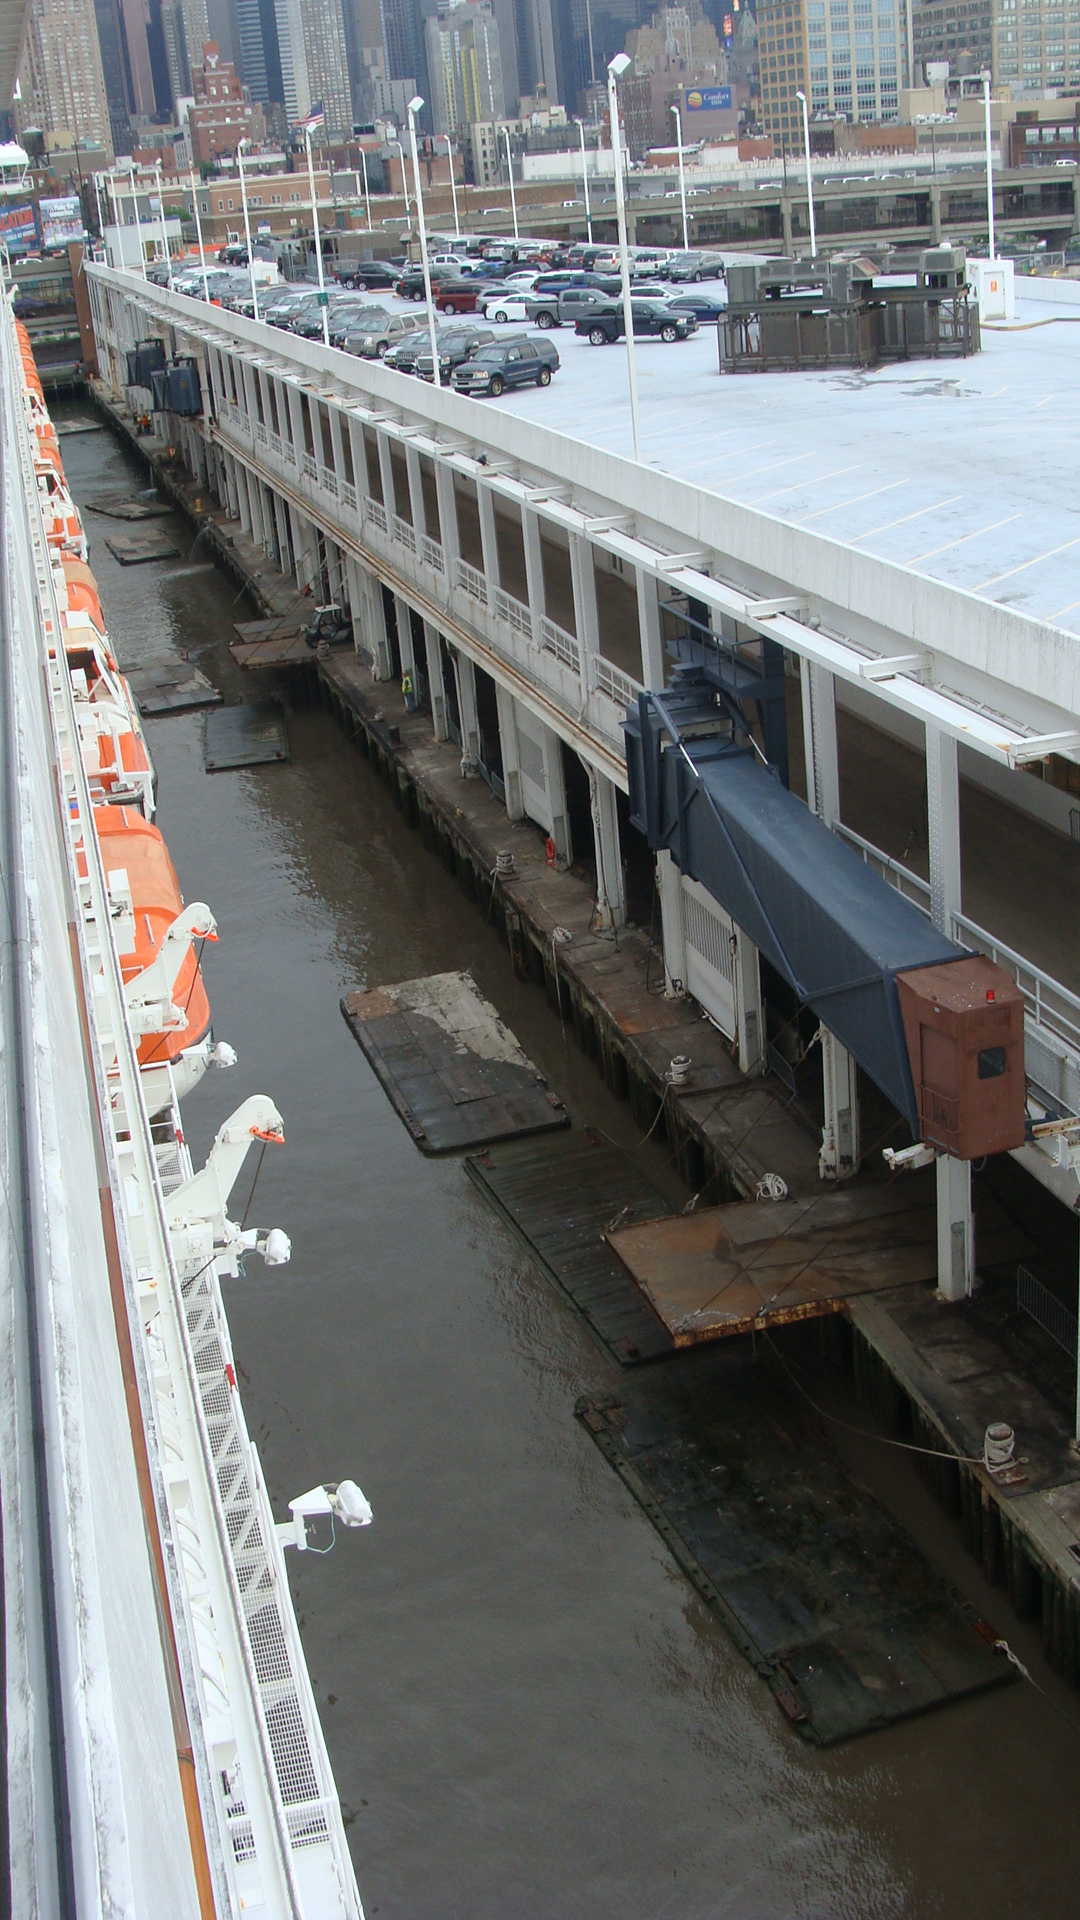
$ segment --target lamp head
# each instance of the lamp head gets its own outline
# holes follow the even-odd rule
[[[608,64],[608,74],[617,79],[627,71],[631,64],[630,56],[623,51],[614,56]]]
[[[806,103],[806,97],[803,90],[799,89],[797,92],[797,99],[805,105]]]
[[[423,108],[425,103],[423,97],[416,95],[408,104],[408,112],[411,114],[418,114]]]

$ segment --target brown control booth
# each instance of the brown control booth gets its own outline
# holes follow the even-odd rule
[[[908,1051],[916,1092],[923,1141],[957,1158],[969,1160],[1021,1147],[1025,1136],[1024,1001],[1013,978],[983,955],[974,954],[958,960],[900,973],[896,977]]]

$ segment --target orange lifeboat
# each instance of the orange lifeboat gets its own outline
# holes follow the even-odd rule
[[[135,950],[119,956],[124,985],[142,974],[155,960],[166,933],[183,911],[183,901],[177,876],[161,832],[133,808],[117,806],[94,809],[94,821],[107,879],[122,869],[127,873],[135,926]],[[186,1027],[142,1036],[137,1050],[140,1066],[183,1065],[179,1057],[208,1034],[211,1011],[193,945],[189,945],[173,988],[173,1004],[186,1014]]]

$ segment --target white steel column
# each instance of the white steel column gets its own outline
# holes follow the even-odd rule
[[[572,863],[573,852],[571,843],[560,738],[553,730],[540,721],[545,783],[551,812],[551,837],[555,847],[555,865],[557,870],[566,870]]]
[[[345,462],[342,443],[342,417],[338,407],[332,405],[327,408],[334,465],[339,491],[345,479]]]
[[[443,460],[437,458],[435,462],[435,479],[440,521],[440,536],[446,567],[446,577],[448,584],[453,585],[455,580],[456,564],[460,551],[454,479],[453,471]]]
[[[667,849],[662,849],[656,855],[656,877],[660,904],[666,992],[673,997],[681,997],[686,992],[687,959],[681,871]]]
[[[399,650],[403,677],[408,676],[412,682],[414,693],[417,689],[417,675],[413,644],[410,611],[408,604],[400,595],[394,595],[394,601]]]
[[[405,450],[406,465],[409,491],[411,517],[418,544],[421,536],[427,533],[420,455],[416,448],[407,444]]]
[[[287,514],[284,501],[274,490],[272,498],[278,538],[279,564],[283,573],[291,572],[294,564],[292,552]]]
[[[579,650],[583,700],[588,700],[592,685],[588,658],[599,653],[599,625],[592,544],[585,536],[571,532],[569,536],[569,548],[576,631]]]
[[[540,517],[536,510],[522,503],[521,511],[523,546],[528,598],[534,640],[539,640],[539,624],[546,612],[546,597],[543,571]]]
[[[656,577],[639,567],[635,569],[638,606],[639,630],[643,685],[648,689],[662,690],[665,683],[658,582]]]
[[[476,699],[474,665],[468,657],[455,649],[454,659],[458,693],[458,703],[462,736],[462,772],[468,777],[476,772],[480,753],[480,741]]]
[[[381,483],[383,492],[383,504],[387,515],[396,515],[398,511],[396,498],[390,440],[385,431],[377,427],[376,432]]]
[[[243,532],[249,535],[252,531],[252,518],[247,471],[242,462],[238,461],[235,464],[235,473],[239,519]]]
[[[494,497],[490,487],[477,480],[477,497],[484,571],[491,590],[500,585],[500,579]]]
[[[301,397],[296,386],[290,381],[285,381],[284,389],[288,413],[291,442],[295,456],[297,469],[301,467],[303,455],[306,449],[303,422]]]
[[[840,799],[834,677],[828,670],[801,660],[803,726],[808,804],[831,829],[840,820]],[[823,1024],[820,1031],[824,1101],[824,1122],[819,1162],[820,1178],[837,1180],[848,1177],[858,1170],[860,1151],[856,1061]]]
[[[952,916],[961,909],[961,855],[958,753],[956,738],[928,724],[925,729],[931,899],[931,920],[940,931],[951,936]],[[971,1294],[974,1284],[974,1234],[970,1163],[939,1153],[936,1158],[938,1282],[940,1295],[951,1302]]]
[[[521,820],[525,815],[521,785],[519,744],[512,696],[496,682],[496,698],[504,781],[506,813],[511,820]]]
[[[590,767],[589,774],[594,832],[597,878],[597,919],[601,927],[622,927],[626,922],[625,894],[617,811],[617,789],[607,777]]]
[[[425,620],[424,628],[427,675],[431,700],[434,736],[437,741],[446,741],[449,735],[442,652],[439,633],[431,623]]]

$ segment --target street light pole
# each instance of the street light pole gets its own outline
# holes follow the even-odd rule
[[[589,245],[593,244],[593,236],[589,193],[587,173],[587,155],[584,124],[582,120],[575,117],[579,128],[582,158],[584,202]]]
[[[160,161],[156,161],[154,169],[158,195],[159,213],[167,275],[167,285],[171,291],[173,281],[172,269],[163,201],[162,179]]]
[[[190,169],[190,178],[193,201],[193,206],[204,292],[204,299],[209,305],[210,299],[198,199],[198,191],[194,169]]]
[[[689,251],[688,223],[687,212],[683,147],[681,125],[681,114],[677,104],[672,104],[670,111],[674,117],[677,134],[679,182],[681,205],[684,251]]]
[[[360,151],[363,178],[368,232],[372,231],[372,225],[366,156],[365,150],[361,146]]]
[[[401,162],[406,221],[411,226],[411,204],[408,193],[407,175],[404,151],[401,141],[396,136],[391,139],[391,144],[396,145],[398,149]]]
[[[801,105],[803,123],[811,248],[811,259],[817,258],[816,231],[808,116],[808,105],[805,92],[801,89],[796,93]]]
[[[416,130],[416,116],[425,104],[423,98],[417,94],[410,102],[407,108],[417,208],[423,278],[433,365],[433,381],[436,388],[441,386],[436,324],[429,263]]]
[[[259,312],[251,237],[247,196],[243,162],[243,148],[250,145],[250,140],[245,136],[237,142],[237,161],[239,174],[249,272],[249,277],[254,319],[258,322]]]
[[[508,127],[504,125],[502,129],[506,148],[508,172],[515,243],[519,238],[519,230],[513,174],[513,168]]]
[[[455,238],[460,239],[461,235],[454,169],[454,161],[453,148],[449,135],[443,135],[446,141],[451,185],[455,231]]]
[[[989,251],[989,259],[992,264],[996,258],[993,189],[993,165],[991,111],[991,77],[989,73],[984,73],[983,78],[985,125],[986,174]]]
[[[616,55],[608,65],[608,97],[614,170],[623,308],[634,458],[640,460],[640,446],[636,371],[624,187],[621,158],[617,85],[618,78],[629,68],[631,60],[624,52]]]
[[[328,305],[325,289],[313,162],[311,138],[312,128],[305,124],[304,131],[315,244],[320,308],[324,345],[329,346]]]

